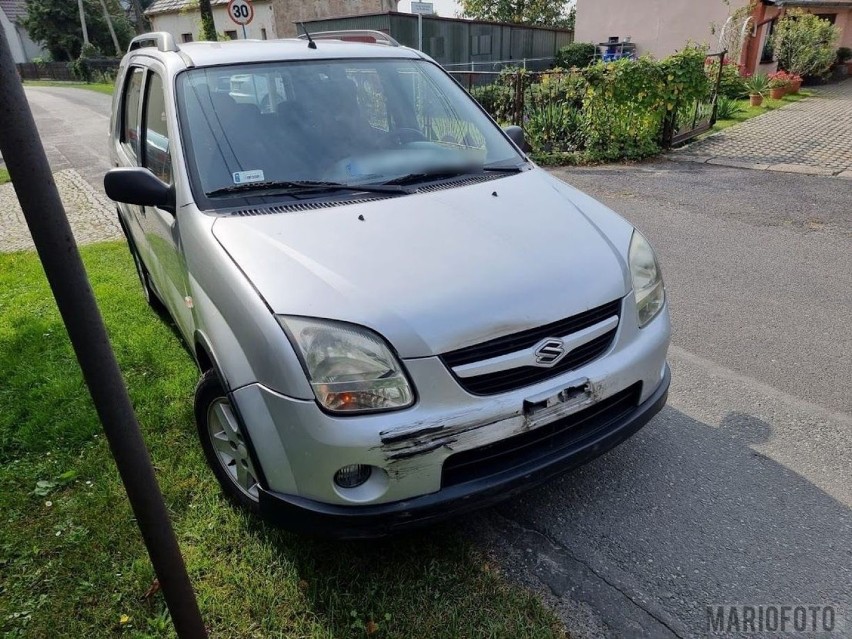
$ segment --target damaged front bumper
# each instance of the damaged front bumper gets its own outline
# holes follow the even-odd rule
[[[656,389],[640,403],[614,420],[563,446],[533,456],[519,464],[511,464],[510,468],[443,487],[437,492],[389,503],[355,506],[332,504],[264,489],[260,493],[260,508],[265,517],[297,532],[339,538],[367,538],[385,536],[407,529],[419,527],[457,514],[487,506],[527,490],[557,475],[588,462],[618,445],[643,427],[666,403],[671,377],[669,368],[665,365],[661,381]],[[400,438],[400,442],[411,443],[410,439]],[[428,432],[422,435],[428,441]]]

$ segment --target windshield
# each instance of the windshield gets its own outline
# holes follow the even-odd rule
[[[436,66],[423,60],[362,59],[265,63],[189,70],[178,77],[177,92],[188,159],[194,183],[207,198],[260,193],[275,188],[325,188],[336,186],[406,184],[445,175],[522,166],[524,160],[467,94]]]

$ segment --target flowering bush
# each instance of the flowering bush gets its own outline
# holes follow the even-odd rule
[[[769,75],[769,88],[785,88],[791,85],[793,81],[793,74],[790,74],[782,70],[781,70]]]

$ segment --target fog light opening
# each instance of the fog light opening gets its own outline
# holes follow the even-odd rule
[[[338,470],[334,476],[334,481],[337,486],[346,489],[351,489],[359,487],[368,481],[372,474],[373,467],[368,465],[355,464],[346,466]]]

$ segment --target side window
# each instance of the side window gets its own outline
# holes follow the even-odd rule
[[[139,158],[139,117],[140,101],[143,75],[143,70],[137,67],[132,69],[126,81],[123,100],[121,134],[120,139],[128,152],[135,160]]]
[[[164,90],[161,77],[155,73],[150,73],[145,92],[144,115],[144,145],[143,166],[149,169],[158,177],[166,183],[172,183],[172,170],[170,154]]]

